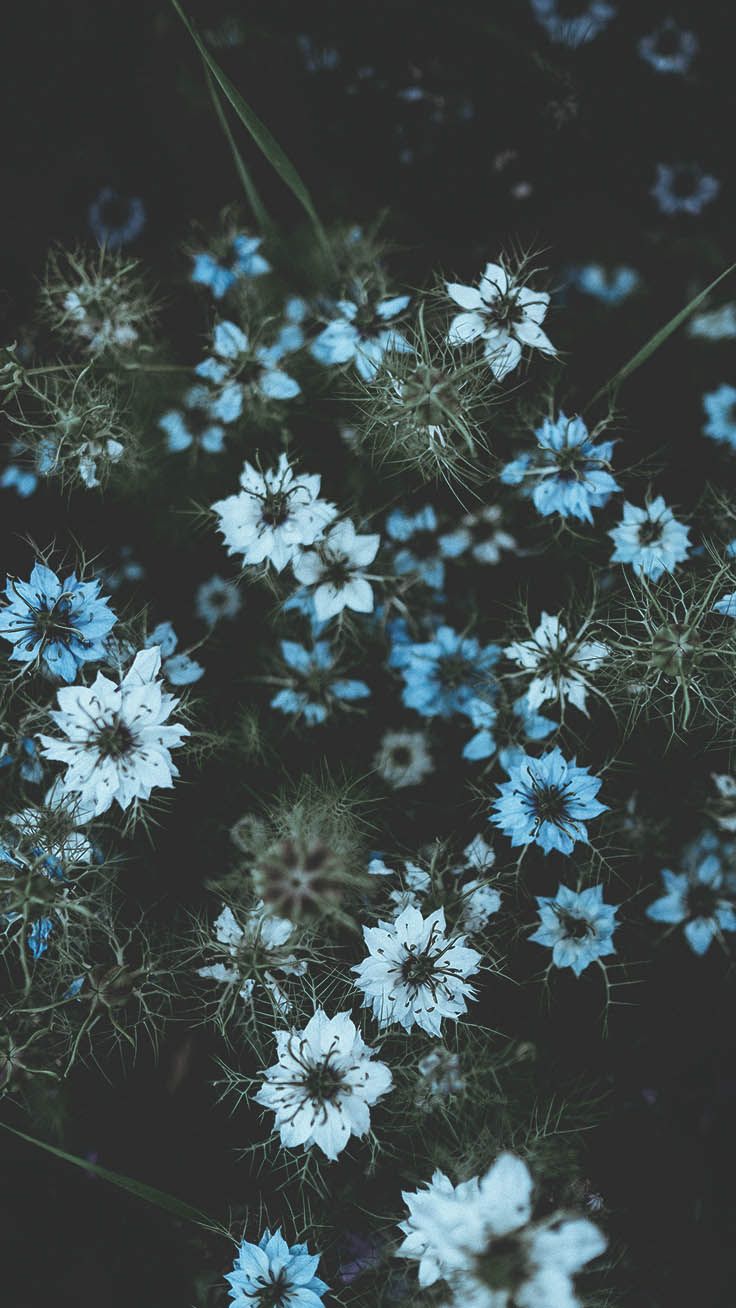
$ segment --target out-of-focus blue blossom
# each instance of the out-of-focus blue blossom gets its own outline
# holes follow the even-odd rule
[[[499,478],[505,485],[520,486],[523,494],[531,498],[537,511],[545,517],[558,512],[563,517],[571,516],[592,523],[592,510],[604,507],[612,493],[621,489],[609,470],[615,441],[597,441],[590,435],[583,419],[579,417],[570,419],[562,411],[556,420],[545,419],[541,427],[535,430],[538,446],[536,450],[524,453],[504,466]]]
[[[197,590],[195,600],[195,610],[199,618],[208,625],[213,627],[222,619],[233,619],[242,609],[242,599],[237,584],[214,574],[208,581],[202,583]]]
[[[309,649],[295,642],[283,640],[280,643],[281,653],[291,676],[292,684],[278,692],[271,701],[271,707],[293,716],[300,715],[308,726],[321,724],[326,720],[335,700],[351,703],[369,697],[371,692],[364,681],[342,678],[336,675],[334,654],[328,642],[318,641]]]
[[[468,713],[470,702],[493,687],[492,670],[501,657],[501,648],[495,645],[482,646],[475,638],[461,635],[448,625],[440,625],[431,641],[409,644],[401,657],[400,670],[405,683],[402,698],[403,704],[424,716],[449,718],[456,714]]]
[[[677,521],[662,497],[658,496],[641,508],[625,501],[623,507],[623,518],[620,525],[608,532],[616,547],[611,557],[612,562],[630,563],[636,574],[657,582],[665,572],[674,572],[676,564],[687,559],[689,548],[689,529]]]
[[[397,543],[393,561],[396,572],[400,575],[417,574],[426,585],[440,591],[444,585],[445,573],[444,562],[440,556],[437,534],[437,517],[434,508],[430,504],[413,513],[406,513],[400,509],[391,510],[386,519],[386,533],[391,540]]]
[[[142,579],[144,575],[144,567],[134,559],[131,546],[125,545],[118,549],[118,563],[112,567],[103,569],[106,584],[111,590],[115,590],[127,582],[134,582]]]
[[[161,668],[163,675],[172,685],[181,686],[192,685],[204,675],[204,668],[186,653],[176,653],[178,638],[172,624],[168,620],[157,625],[150,634],[145,643],[146,649],[155,646],[159,647],[162,661]]]
[[[714,440],[726,444],[736,451],[736,387],[725,382],[714,391],[704,394],[703,401],[707,421],[703,429],[704,433]]]
[[[289,1247],[279,1231],[266,1230],[257,1245],[244,1241],[240,1245],[233,1271],[225,1276],[230,1285],[229,1296],[233,1301],[232,1308],[322,1308],[324,1294],[329,1288],[316,1274],[320,1259],[319,1255],[310,1255],[306,1244],[299,1244]]]
[[[282,607],[283,612],[295,612],[306,618],[309,622],[312,636],[317,636],[327,627],[328,621],[317,618],[313,591],[305,586],[300,586],[283,602]]]
[[[727,302],[714,309],[704,311],[691,317],[687,329],[690,336],[703,339],[713,340],[732,339],[736,338],[736,302]]]
[[[613,943],[613,933],[617,926],[616,919],[617,908],[603,903],[603,886],[597,885],[577,893],[566,886],[560,885],[555,897],[537,897],[541,926],[528,938],[534,942],[552,949],[552,963],[559,968],[570,967],[577,977],[593,962],[602,957],[616,952]]]
[[[186,391],[183,398],[184,410],[174,409],[168,411],[159,418],[158,425],[167,437],[167,447],[170,453],[183,452],[194,445],[208,453],[220,453],[224,447],[225,430],[221,423],[214,421],[211,408],[211,394],[208,388],[202,385],[194,385]]]
[[[80,581],[73,572],[63,582],[45,565],[37,562],[27,583],[11,577],[7,580],[5,590],[6,605],[0,612],[0,636],[14,645],[10,659],[29,664],[39,661],[52,676],[70,684],[75,680],[79,667],[86,663],[101,660],[105,655],[105,641],[116,621],[116,616],[108,606],[107,599],[99,596],[101,582],[97,579],[86,582]]]
[[[23,737],[20,741],[20,749],[16,752],[12,752],[6,741],[0,748],[0,770],[17,766],[20,778],[30,784],[38,784],[43,780],[44,771],[37,744],[32,737]]]
[[[340,55],[338,50],[333,47],[325,46],[316,46],[312,37],[306,34],[299,34],[296,39],[307,71],[311,73],[330,71],[334,71],[340,66]]]
[[[713,176],[704,172],[698,165],[680,163],[671,165],[659,163],[656,167],[656,178],[650,193],[656,201],[661,212],[670,215],[681,213],[696,215],[718,196],[720,189],[720,181]]]
[[[592,0],[587,4],[581,3],[579,14],[571,16],[562,9],[558,0],[531,0],[531,6],[536,18],[545,29],[551,40],[575,48],[591,41],[605,29],[617,12],[615,6],[605,0]]]
[[[665,894],[647,907],[646,914],[653,921],[674,925],[685,923],[683,930],[689,946],[698,955],[704,955],[715,938],[720,938],[722,933],[736,931],[736,914],[732,900],[724,891],[724,875],[720,860],[715,854],[708,854],[688,873],[678,874],[664,868],[661,873]]]
[[[736,592],[733,592],[723,597],[713,605],[713,611],[732,618],[736,618]]]
[[[553,720],[529,708],[527,694],[523,694],[512,703],[512,710],[518,723],[518,728],[526,741],[535,742],[545,739],[557,729],[558,724]],[[527,751],[519,744],[510,744],[498,749],[498,763],[509,774],[524,758]]]
[[[493,705],[477,697],[470,700],[465,711],[472,725],[475,729],[475,733],[466,743],[462,752],[462,757],[469,761],[480,761],[490,757],[496,752],[496,743],[493,731],[497,716],[497,711]]]
[[[240,279],[260,276],[270,271],[271,266],[258,251],[263,239],[239,234],[232,238],[223,256],[219,258],[208,252],[194,254],[194,265],[191,275],[191,281],[209,288],[216,299],[221,299],[232,286]]]
[[[607,810],[596,798],[602,782],[586,769],[566,760],[559,749],[555,748],[538,759],[527,755],[509,769],[509,780],[499,785],[499,796],[494,802],[494,812],[489,819],[510,838],[512,846],[536,844],[547,854],[553,849],[568,855],[578,841],[588,842],[586,822]]]
[[[47,951],[49,938],[54,926],[53,918],[43,917],[34,922],[30,929],[27,942],[29,950],[34,959],[38,960]]]
[[[284,355],[293,351],[288,342],[252,347],[247,336],[236,324],[229,321],[222,321],[216,324],[213,335],[213,354],[195,367],[196,374],[210,382],[216,390],[209,400],[209,410],[213,417],[224,423],[232,423],[242,415],[246,393],[255,389],[263,398],[271,400],[285,400],[293,398],[302,392],[299,384],[278,365]]]
[[[21,498],[29,498],[35,491],[38,484],[38,477],[33,471],[14,464],[8,464],[0,475],[0,487],[7,489],[14,489]]]
[[[308,352],[323,365],[343,364],[352,361],[362,379],[368,382],[374,378],[385,355],[390,352],[411,353],[413,348],[397,328],[388,325],[389,321],[403,313],[410,303],[410,296],[402,295],[382,300],[375,304],[367,302],[359,305],[350,300],[339,300],[336,306],[337,315],[312,342]]]
[[[139,197],[123,197],[114,188],[107,186],[102,188],[88,209],[88,220],[91,231],[99,244],[109,250],[117,250],[135,240],[143,230],[146,220],[146,214],[143,202]]]
[[[575,270],[572,278],[573,284],[578,291],[591,296],[606,304],[615,305],[629,297],[639,284],[639,274],[632,268],[623,264],[609,270],[599,263],[590,263]]]
[[[672,18],[668,18],[653,31],[640,39],[638,46],[640,56],[658,72],[682,74],[688,72],[699,47],[698,39],[694,32],[682,29]]]

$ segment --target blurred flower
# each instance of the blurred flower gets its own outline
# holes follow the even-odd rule
[[[646,914],[653,921],[675,925],[684,924],[684,935],[692,951],[699,955],[705,954],[715,938],[722,939],[722,933],[736,931],[736,913],[731,895],[724,891],[724,876],[720,859],[714,854],[709,854],[696,864],[690,873],[678,874],[664,868],[661,873],[665,894],[647,907]]]
[[[671,18],[666,18],[654,31],[640,39],[638,46],[640,56],[659,73],[673,73],[682,74],[687,73],[699,48],[698,37],[691,31],[683,29]]]
[[[322,365],[343,364],[352,361],[363,381],[371,381],[377,372],[385,355],[390,352],[409,353],[412,348],[396,326],[388,326],[389,321],[403,313],[410,303],[410,296],[401,295],[371,303],[366,296],[359,304],[349,300],[338,300],[336,307],[339,316],[329,323],[310,345],[309,353]]]
[[[680,163],[672,165],[659,163],[656,167],[656,179],[650,193],[656,201],[661,212],[670,215],[680,213],[699,214],[703,208],[714,200],[719,193],[721,184],[714,176],[705,173],[699,165]]]
[[[190,277],[193,282],[206,286],[218,301],[240,279],[259,276],[270,271],[271,266],[258,251],[263,239],[259,237],[249,237],[239,234],[230,239],[219,257],[207,252],[194,254],[194,266]]]
[[[421,731],[396,730],[385,732],[373,761],[377,773],[389,784],[397,789],[420,784],[435,768],[429,751],[427,735]]]
[[[591,41],[603,31],[617,12],[615,6],[605,0],[591,0],[586,4],[581,0],[577,6],[579,13],[570,15],[569,6],[558,0],[531,0],[531,5],[534,15],[553,41],[575,48]]]
[[[715,390],[704,395],[703,400],[707,421],[703,429],[704,433],[714,440],[726,444],[736,451],[736,387],[723,383]]]
[[[110,250],[116,250],[134,241],[144,228],[146,219],[145,207],[140,197],[121,197],[114,188],[107,186],[102,188],[88,209],[88,220],[91,231],[98,243]]]
[[[217,575],[213,575],[208,581],[204,582],[198,587],[195,598],[195,610],[198,617],[212,628],[222,619],[233,619],[242,609],[242,599],[236,584]]]

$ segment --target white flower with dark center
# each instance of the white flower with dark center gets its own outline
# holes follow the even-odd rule
[[[505,649],[506,656],[515,661],[524,672],[533,674],[526,693],[527,705],[534,712],[545,702],[557,700],[562,708],[568,702],[587,714],[586,701],[589,674],[597,670],[609,653],[608,647],[600,641],[582,639],[585,629],[570,637],[559,616],[542,612],[541,619],[530,640],[514,642]]]
[[[275,974],[279,973],[283,976],[303,976],[307,969],[306,962],[297,958],[293,953],[286,953],[284,948],[294,931],[294,925],[288,920],[268,913],[261,899],[245,916],[243,927],[239,924],[230,908],[225,904],[214,923],[215,941],[220,947],[220,960],[199,969],[197,975],[229,985],[238,982],[238,994],[245,1001],[251,1000],[257,985],[262,984],[271,996],[277,1008],[283,1012],[288,1010],[289,1002]]]
[[[321,479],[319,475],[296,475],[289,464],[286,454],[281,453],[277,467],[263,473],[246,461],[240,478],[241,492],[214,503],[212,507],[219,517],[219,526],[230,554],[241,554],[246,565],[256,565],[268,560],[279,573],[306,546],[316,541],[336,513],[335,506],[319,498]]]
[[[390,785],[397,789],[420,784],[435,768],[429,751],[426,733],[419,731],[389,731],[384,734],[374,761],[376,772]]]
[[[488,263],[477,288],[457,283],[447,283],[447,293],[462,311],[453,318],[448,333],[448,343],[454,346],[462,346],[483,340],[484,354],[495,377],[499,382],[519,365],[523,346],[538,349],[549,355],[556,355],[556,350],[541,327],[549,306],[549,294],[522,285],[500,264]]]
[[[68,764],[63,779],[63,790],[75,794],[96,816],[107,811],[115,801],[124,810],[140,799],[147,799],[155,787],[171,788],[178,771],[172,760],[170,750],[180,745],[189,732],[182,724],[167,724],[167,719],[180,701],[163,691],[158,675],[161,665],[160,650],[155,647],[138,652],[119,685],[99,672],[91,687],[67,686],[57,692],[58,709],[49,714],[66,739],[40,735],[43,756]]]
[[[326,621],[340,613],[346,607],[360,613],[372,612],[374,605],[373,589],[364,569],[374,561],[380,542],[380,536],[376,534],[358,535],[351,520],[343,520],[331,528],[327,534],[310,549],[303,552],[293,562],[294,575],[302,585],[314,587],[314,603],[316,616],[319,621]]]
[[[418,1279],[420,1288],[427,1288],[441,1279],[449,1280],[454,1273],[464,1267],[466,1260],[461,1247],[458,1258],[457,1238],[469,1212],[474,1210],[478,1200],[478,1178],[474,1177],[455,1186],[441,1170],[435,1170],[430,1183],[423,1189],[413,1192],[402,1192],[402,1197],[409,1210],[409,1217],[398,1224],[405,1237],[396,1255],[418,1262]]]
[[[374,1061],[375,1051],[366,1045],[347,1011],[330,1018],[320,1007],[302,1031],[275,1031],[279,1062],[266,1070],[264,1083],[255,1098],[259,1104],[274,1111],[282,1145],[289,1148],[318,1146],[330,1160],[335,1160],[346,1146],[351,1136],[362,1137],[370,1130],[370,1109],[392,1086],[391,1072],[383,1062]]]
[[[431,1035],[440,1036],[442,1018],[456,1019],[466,1011],[466,1001],[475,997],[475,990],[467,978],[478,971],[482,955],[465,945],[465,936],[447,937],[444,909],[437,909],[425,919],[417,907],[409,905],[391,922],[380,921],[378,927],[363,927],[363,934],[370,955],[352,970],[365,997],[363,1007],[371,1008],[381,1028],[397,1022],[408,1031],[417,1025]]]

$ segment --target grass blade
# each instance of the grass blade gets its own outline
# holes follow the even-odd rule
[[[205,74],[208,87],[218,119],[230,147],[234,162],[256,222],[264,234],[272,230],[272,224],[266,209],[252,180],[234,138],[209,67],[205,63]]]

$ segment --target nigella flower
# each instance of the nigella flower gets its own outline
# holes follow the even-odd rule
[[[466,1087],[466,1081],[462,1073],[459,1056],[441,1045],[433,1049],[418,1062],[417,1069],[419,1076],[416,1099],[419,1107],[433,1107],[439,1102],[446,1100],[452,1095],[462,1093]]]
[[[286,1012],[290,1004],[277,976],[303,976],[307,970],[307,963],[292,953],[287,953],[285,947],[295,929],[290,921],[267,912],[263,901],[259,900],[244,916],[243,925],[238,922],[230,908],[225,904],[214,923],[216,946],[220,946],[218,961],[197,969],[197,975],[223,983],[229,987],[237,983],[238,995],[246,1002],[252,1000],[257,984],[263,984],[279,1011]]]
[[[732,895],[725,889],[723,869],[718,855],[709,854],[698,861],[691,872],[678,874],[666,868],[661,872],[665,894],[647,907],[646,914],[653,921],[675,925],[685,924],[683,928],[685,937],[692,951],[699,955],[705,954],[715,938],[722,939],[722,933],[736,931],[736,915]]]
[[[596,959],[616,952],[612,938],[617,924],[615,920],[617,908],[603,903],[603,886],[597,885],[577,893],[562,884],[554,897],[537,897],[541,924],[528,939],[552,949],[552,962],[558,968],[570,967],[577,977]]]
[[[723,383],[715,390],[704,395],[703,404],[708,420],[703,429],[704,433],[712,439],[725,444],[736,451],[736,387]]]
[[[73,683],[82,664],[101,660],[105,655],[105,640],[116,623],[116,616],[108,606],[108,599],[99,596],[100,580],[80,581],[73,572],[62,582],[52,570],[37,562],[27,583],[10,577],[6,582],[5,597],[8,602],[0,612],[0,635],[14,646],[10,659],[28,664],[42,664],[49,674],[67,683]]]
[[[539,624],[529,640],[511,643],[503,652],[528,674],[533,674],[525,696],[530,709],[534,711],[547,701],[557,701],[562,708],[568,702],[587,714],[586,699],[589,675],[598,669],[609,653],[608,647],[601,642],[582,639],[585,629],[570,637],[559,615],[550,615],[543,611]]]
[[[191,280],[209,288],[216,299],[221,299],[230,288],[240,279],[259,276],[270,271],[271,266],[258,251],[263,239],[237,234],[227,244],[220,258],[208,252],[194,254],[194,265],[191,275]]]
[[[345,607],[360,613],[372,612],[374,605],[373,590],[365,570],[374,560],[380,544],[380,536],[376,534],[358,535],[351,520],[342,520],[334,526],[308,550],[304,550],[293,562],[293,572],[298,582],[314,588],[314,601],[316,617],[321,622],[340,614]]]
[[[540,326],[546,316],[550,298],[548,293],[536,291],[519,283],[502,265],[488,262],[478,288],[457,283],[447,283],[448,296],[464,310],[453,318],[446,338],[452,346],[461,346],[483,340],[484,354],[495,378],[500,381],[519,365],[523,347],[536,348],[549,355],[556,355],[556,350]]]
[[[63,779],[63,789],[79,796],[81,803],[90,805],[96,815],[104,813],[115,801],[123,811],[139,799],[147,799],[155,787],[170,788],[178,772],[171,758],[170,749],[178,747],[189,733],[183,725],[166,722],[179,701],[163,691],[158,676],[161,665],[159,649],[140,650],[118,685],[99,672],[92,687],[79,686],[65,687],[57,692],[58,709],[49,714],[66,739],[40,735],[43,756],[68,764]]]
[[[579,13],[570,13],[570,6],[557,0],[531,0],[531,5],[535,16],[553,41],[575,48],[591,41],[603,31],[616,14],[616,7],[604,0],[591,0],[587,4],[580,0],[577,6]]]
[[[167,621],[158,624],[150,634],[145,643],[147,648],[155,646],[159,648],[162,662],[162,674],[172,685],[183,686],[192,684],[200,679],[204,673],[204,668],[187,653],[176,653],[178,645],[178,638],[172,624]]]
[[[213,575],[208,581],[204,582],[198,587],[195,598],[195,610],[198,617],[209,626],[213,627],[222,619],[230,620],[237,616],[242,607],[242,599],[236,584],[217,575]]]
[[[19,743],[21,748],[16,752],[11,752],[8,742],[3,742],[0,748],[0,769],[10,768],[17,764],[20,777],[29,784],[39,784],[43,780],[44,772],[36,742],[32,737],[22,737]]]
[[[7,464],[0,476],[0,486],[4,489],[14,489],[18,496],[25,499],[31,496],[36,490],[38,483],[38,477],[33,471],[14,464]]]
[[[400,575],[416,574],[425,584],[436,590],[441,590],[444,584],[445,570],[443,561],[440,556],[437,535],[437,516],[433,507],[428,505],[410,515],[399,509],[392,510],[386,518],[386,532],[389,538],[400,547],[395,549],[393,561],[396,572]]]
[[[416,1025],[431,1035],[440,1036],[442,1018],[454,1020],[467,1011],[467,1000],[475,997],[475,990],[468,978],[478,972],[482,955],[467,946],[463,935],[447,936],[444,909],[438,908],[425,919],[418,908],[408,905],[392,922],[380,921],[377,927],[363,927],[363,935],[370,954],[365,960],[352,968],[364,997],[363,1007],[372,1009],[381,1029],[398,1022],[407,1032]]]
[[[54,927],[54,920],[45,916],[32,923],[27,939],[28,949],[34,959],[39,960],[47,950],[49,940]]]
[[[310,354],[322,365],[343,364],[352,361],[363,381],[370,381],[374,378],[386,354],[391,352],[411,353],[412,347],[396,326],[389,326],[390,321],[403,313],[410,303],[410,295],[400,295],[373,303],[364,295],[358,303],[347,299],[338,301],[336,307],[338,316],[323,329],[309,347]]]
[[[606,304],[613,305],[619,304],[635,290],[639,283],[639,275],[633,268],[622,265],[609,270],[595,262],[576,269],[573,279],[574,286],[579,291],[595,298]]]
[[[732,339],[736,338],[736,303],[728,302],[716,308],[692,315],[689,321],[687,329],[689,335],[698,338],[712,340]]]
[[[496,752],[496,744],[494,729],[497,717],[497,710],[492,704],[480,697],[475,697],[469,700],[463,711],[470,721],[475,730],[475,734],[466,742],[462,752],[462,757],[469,761],[479,761],[490,757]]]
[[[225,428],[213,419],[211,408],[211,394],[207,387],[198,384],[188,388],[183,397],[183,410],[177,409],[168,410],[158,420],[158,426],[166,434],[169,453],[180,453],[192,447],[200,448],[207,453],[220,453],[224,447]]]
[[[298,555],[303,547],[313,544],[336,515],[335,505],[319,498],[321,479],[319,475],[296,474],[282,451],[277,467],[264,473],[246,461],[240,477],[241,492],[211,505],[220,520],[219,529],[223,535],[229,554],[241,554],[245,565],[255,565],[269,562],[279,572]]]
[[[271,707],[290,715],[301,716],[308,727],[325,722],[335,702],[349,703],[370,697],[370,688],[360,680],[339,677],[335,664],[335,654],[327,641],[316,641],[310,650],[294,641],[281,640],[280,645],[282,657],[287,666],[290,684],[278,692],[271,701]]]
[[[621,489],[609,470],[615,441],[596,441],[581,417],[569,418],[561,411],[556,420],[544,419],[541,427],[534,431],[539,447],[531,453],[524,453],[501,469],[500,479],[505,485],[521,486],[524,494],[531,498],[538,512],[544,517],[558,512],[563,517],[571,516],[590,523],[593,519],[591,510],[603,507],[612,493]]]
[[[402,657],[399,665],[405,685],[402,695],[403,704],[427,717],[450,717],[457,713],[466,713],[471,700],[477,697],[478,689],[491,681],[491,672],[501,656],[500,647],[494,645],[482,646],[475,638],[461,635],[448,625],[440,625],[431,641],[401,645]]]
[[[704,172],[698,165],[681,163],[672,165],[659,163],[656,167],[656,179],[650,193],[656,201],[661,212],[670,215],[680,213],[696,215],[718,196],[721,184],[719,180],[713,176]]]
[[[732,618],[736,618],[736,591],[725,595],[713,605],[713,611]]]
[[[243,1240],[239,1248],[233,1271],[225,1276],[230,1285],[229,1295],[233,1302],[232,1308],[320,1308],[323,1304],[322,1296],[329,1287],[315,1275],[320,1259],[320,1255],[310,1255],[306,1243],[288,1246],[280,1231],[266,1230],[256,1245]]]
[[[668,18],[653,31],[640,39],[638,46],[640,56],[659,73],[673,73],[684,74],[688,71],[699,48],[698,39],[694,32],[681,28],[672,18]]]
[[[390,785],[396,789],[419,784],[435,769],[428,746],[427,735],[421,731],[395,730],[385,732],[373,761],[373,765],[378,775]]]
[[[440,535],[438,541],[440,552],[445,558],[460,558],[466,551],[478,562],[484,564],[496,564],[501,560],[502,551],[516,549],[517,542],[503,527],[503,509],[498,505],[485,505],[479,509],[463,515],[455,529]]]
[[[352,1136],[363,1137],[370,1129],[370,1110],[392,1087],[392,1075],[387,1065],[374,1059],[376,1051],[366,1045],[347,1011],[330,1017],[319,1007],[302,1031],[275,1031],[279,1062],[266,1070],[264,1083],[255,1097],[256,1102],[274,1111],[282,1145],[287,1148],[318,1146],[329,1160],[336,1160]]]
[[[641,509],[625,500],[623,507],[623,518],[619,526],[608,532],[616,547],[611,557],[612,561],[631,564],[636,574],[657,582],[665,572],[674,572],[676,564],[687,559],[689,547],[689,529],[677,521],[662,497],[658,496]]]
[[[134,241],[144,228],[146,219],[145,207],[140,197],[122,197],[110,185],[102,188],[88,209],[88,222],[93,234],[100,245],[109,250],[116,250]]]
[[[212,416],[221,422],[232,423],[241,416],[246,398],[258,395],[265,400],[285,400],[293,398],[302,392],[299,384],[278,365],[289,349],[284,340],[271,346],[251,345],[249,337],[232,321],[221,321],[216,324],[213,335],[213,354],[195,367],[196,375],[212,383],[214,389],[209,405]]]
[[[577,841],[588,841],[586,822],[608,809],[595,798],[602,782],[586,769],[566,760],[559,749],[555,748],[538,759],[525,754],[509,768],[509,780],[499,785],[499,796],[494,802],[495,811],[490,820],[511,839],[512,846],[536,844],[547,854],[554,849],[569,855]]]

